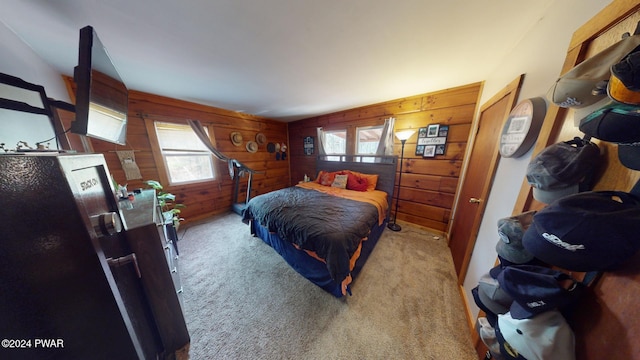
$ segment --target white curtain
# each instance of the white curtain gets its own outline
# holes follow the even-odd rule
[[[380,156],[387,155],[393,155],[393,148],[394,142],[393,135],[393,131],[395,123],[395,118],[391,117],[386,119],[376,153],[376,155]]]
[[[317,134],[318,144],[317,149],[318,147],[318,155],[326,155],[324,147],[324,132],[322,127],[318,127],[317,130]]]
[[[247,167],[243,164],[236,160],[228,157],[223,154],[213,146],[204,128],[199,121],[195,120],[187,119],[189,124],[198,137],[213,154],[217,158],[228,163],[228,168],[231,178],[233,179],[235,175],[234,166],[238,168],[240,177],[245,172],[255,173],[255,171]]]
[[[209,137],[204,128],[199,121],[195,120],[187,119],[188,123],[191,127],[198,137],[213,154],[219,159],[223,161],[227,161],[232,160],[217,150],[210,141]]]

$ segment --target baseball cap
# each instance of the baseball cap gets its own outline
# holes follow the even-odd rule
[[[512,304],[513,300],[511,296],[502,289],[498,280],[490,275],[490,273],[486,273],[479,279],[478,288],[478,293],[480,301],[494,314],[502,314],[508,312]]]
[[[555,309],[559,310],[572,303],[581,295],[583,285],[564,272],[545,267],[528,265],[519,265],[505,268],[498,277],[498,281],[502,289],[512,297],[513,301],[510,307],[511,316],[516,319],[530,318],[540,313]]]
[[[487,347],[493,358],[498,359],[502,359],[500,351],[500,345],[496,337],[495,330],[494,326],[490,324],[486,317],[478,317],[476,321],[476,328],[479,336],[482,341]]]
[[[471,289],[471,293],[476,304],[485,314],[487,319],[491,325],[495,327],[497,323],[497,314],[493,313],[492,310],[485,306],[485,305],[480,298],[479,293],[479,285]]]
[[[622,59],[611,67],[611,76],[608,84],[607,91],[609,97],[621,103],[639,105],[640,101],[640,49],[636,48],[629,53]]]
[[[632,143],[640,140],[640,107],[621,103],[606,98],[605,101],[598,102],[598,107],[592,111],[580,118],[578,126],[581,131],[588,135],[608,142],[621,143]]]
[[[552,203],[535,214],[531,225],[525,232],[523,239],[523,246],[537,258],[548,264],[572,271],[603,271],[611,268],[632,256],[640,247],[640,197],[629,193],[617,191],[590,191],[567,196]]]
[[[522,264],[513,263],[499,255],[497,257],[499,261],[497,266],[493,268],[489,271],[492,277],[497,278],[498,274],[505,268],[509,266],[518,265],[538,265],[543,266],[547,265],[542,261],[534,257],[532,260]]]
[[[498,227],[498,234],[500,239],[496,245],[496,251],[501,258],[505,259],[511,263],[519,264],[523,264],[532,260],[535,257],[527,251],[522,244],[522,238],[527,227],[529,226],[536,211],[535,210],[523,213],[515,216],[499,219],[497,223]]]
[[[614,101],[608,101],[602,106],[581,119],[579,123],[579,130],[590,136],[601,140],[618,144],[618,155],[619,159],[624,166],[636,170],[640,170],[640,107],[631,105],[624,104]]]
[[[500,352],[506,359],[547,360],[575,360],[575,338],[572,330],[560,312],[556,310],[552,310],[537,315],[528,319],[514,319],[510,313],[498,315],[498,321],[495,330],[496,337],[500,345]]]
[[[618,147],[618,157],[622,165],[630,169],[635,170],[640,170],[640,143],[627,144],[619,143],[617,147]]]
[[[572,140],[561,142],[551,145],[544,149],[530,161],[527,168],[526,179],[533,188],[533,195],[536,200],[548,204],[562,197],[582,191],[590,190],[600,159],[600,151],[597,145],[587,140],[576,137]]]
[[[611,66],[617,63],[636,48],[640,45],[640,34],[626,37],[579,64],[557,79],[550,89],[547,95],[548,99],[558,106],[568,108],[580,108],[594,104],[606,96],[606,86],[601,85],[603,81],[605,82],[610,79],[611,71]]]

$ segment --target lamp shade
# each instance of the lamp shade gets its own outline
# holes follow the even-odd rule
[[[401,141],[405,141],[411,137],[415,132],[415,130],[411,129],[406,129],[408,130],[404,130],[395,132],[395,136]]]

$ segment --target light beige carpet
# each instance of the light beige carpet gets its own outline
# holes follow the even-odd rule
[[[181,275],[184,287],[184,311],[191,338],[190,359],[420,359],[457,360],[476,359],[457,286],[450,253],[443,239],[436,239],[433,234],[404,222],[402,232],[385,231],[359,276],[352,285],[353,295],[338,300],[298,274],[271,248],[259,239],[250,235],[248,225],[243,224],[237,214],[229,213],[211,219],[184,226],[180,229],[181,240],[179,244]]]

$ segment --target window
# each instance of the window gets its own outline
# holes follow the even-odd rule
[[[383,126],[374,126],[368,127],[357,128],[357,140],[356,153],[359,155],[375,155],[380,141],[383,129]]]
[[[346,155],[346,144],[347,130],[336,130],[334,131],[325,131],[324,134],[325,139],[323,144],[326,155]],[[338,156],[327,156],[326,160],[335,161],[339,161],[340,157]]]
[[[170,184],[197,182],[216,179],[216,177],[212,154],[200,140],[189,125],[163,122],[154,122],[158,142],[162,155],[168,178]]]
[[[356,129],[356,155],[376,155],[377,150],[379,145],[384,127],[383,125],[379,126],[361,127]],[[374,162],[374,157],[364,157],[360,158],[360,162]]]

